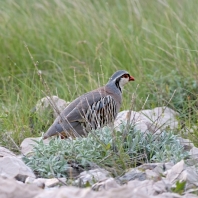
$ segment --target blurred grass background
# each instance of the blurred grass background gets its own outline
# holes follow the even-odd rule
[[[124,93],[122,110],[130,107],[131,96],[138,85],[134,110],[140,110],[144,102],[149,94],[145,109],[168,104],[167,103],[176,89],[175,94],[169,106],[180,113],[182,122],[189,127],[197,126],[197,105],[198,59],[198,28],[197,1],[177,0],[108,0],[104,1],[82,0],[31,0],[27,1],[19,0],[1,0],[0,5],[0,103],[1,107],[0,116],[0,134],[1,144],[9,146],[12,139],[18,144],[26,137],[41,135],[41,125],[37,126],[34,134],[29,130],[29,119],[30,111],[39,99],[46,95],[42,91],[46,89],[41,82],[26,48],[23,43],[26,43],[35,61],[39,62],[38,66],[53,95],[57,95],[67,101],[71,101],[81,94],[106,83],[111,75],[118,69],[126,69],[137,81],[126,86]]]

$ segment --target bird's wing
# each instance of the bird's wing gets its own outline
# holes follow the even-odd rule
[[[101,90],[95,90],[81,96],[75,100],[61,113],[61,117],[63,117],[63,119],[67,119],[68,122],[77,122],[75,121],[81,122],[85,122],[84,118],[86,113],[87,113],[88,109],[93,110],[94,107],[96,111],[97,110],[100,111],[100,110],[105,108],[105,106],[107,106],[110,101],[112,97],[103,89],[99,89]]]

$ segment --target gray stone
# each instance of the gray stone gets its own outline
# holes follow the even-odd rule
[[[132,180],[137,180],[142,181],[146,180],[146,176],[145,172],[142,171],[137,168],[133,168],[130,170],[118,179],[119,180],[121,184],[123,184],[127,183]]]
[[[166,171],[166,177],[172,184],[176,183],[176,180],[177,182],[181,174],[185,169],[185,165],[183,160],[179,162],[173,166],[170,170]]]
[[[184,148],[185,151],[190,151],[190,148],[191,150],[194,146],[194,144],[192,143],[193,142],[188,139],[186,139],[179,137],[178,138],[181,144]]]
[[[184,198],[198,198],[197,194],[186,193],[181,197]]]
[[[102,181],[98,182],[93,185],[92,184],[92,189],[96,191],[108,190],[112,188],[117,188],[121,186],[116,182],[117,181],[113,178],[109,178],[107,179],[106,179]]]
[[[103,169],[93,169],[95,170],[84,171],[78,176],[78,180],[77,178],[74,183],[76,184],[74,185],[81,186],[85,186],[88,182],[91,186],[92,185],[97,182],[100,181],[102,181],[109,178],[109,172]]]
[[[179,194],[169,192],[165,192],[165,193],[160,194],[154,197],[157,198],[180,198],[184,197],[179,195]],[[189,198],[190,198],[190,197],[189,196]]]
[[[145,133],[151,132],[154,133],[160,133],[167,128],[173,129],[177,128],[178,124],[176,117],[178,113],[171,109],[167,107],[158,107],[151,110],[143,110],[138,112],[132,111],[130,116],[130,111],[123,111],[119,113],[114,123],[115,127],[119,129],[119,125],[123,122],[126,122],[128,118],[129,119],[131,124],[134,125],[135,129]]]
[[[25,181],[26,184],[32,184],[34,182],[35,178],[31,177],[27,177]]]
[[[193,146],[189,152],[189,156],[190,155],[192,159],[198,159],[198,148],[194,147]]]
[[[133,197],[144,198],[155,198],[151,196],[149,196],[143,192],[139,191],[135,191],[128,185],[120,187],[111,189],[110,189],[106,191],[103,190],[98,192],[95,192],[89,188],[81,189],[73,187],[63,187],[59,189],[54,189],[51,191],[46,191],[42,193],[41,193],[35,197],[34,198],[58,198],[77,198],[75,197],[82,198],[107,198],[120,197],[129,198]]]
[[[37,143],[34,141],[39,141],[43,138],[40,137],[36,138],[30,137],[32,138],[25,138],[22,142],[20,146],[21,150],[21,153],[24,155],[30,154],[32,152],[33,148]],[[51,139],[47,139],[43,140],[44,144],[48,144],[50,140]]]
[[[0,146],[0,159],[1,157],[10,156],[16,156],[14,153],[9,150],[5,148]]]
[[[153,170],[157,173],[163,174],[162,173],[167,170],[169,170],[173,166],[175,165],[171,162],[166,162],[168,163],[146,163],[141,165],[137,167],[138,169],[144,171],[150,169],[148,170]]]
[[[25,180],[28,176],[34,178],[35,178],[35,176],[33,172],[29,167],[25,165],[23,161],[14,156],[6,156],[1,158],[0,159],[0,176],[7,178],[15,178],[19,180],[24,182]]]
[[[37,195],[43,191],[35,185],[29,185],[17,182],[16,180],[12,179],[4,179],[0,177],[0,197],[3,198],[33,198]]]
[[[43,178],[39,178],[37,179],[36,179],[32,182],[35,184],[39,187],[45,188],[43,187],[45,187],[49,188],[54,187],[58,185],[61,185],[66,182],[66,178],[58,178],[60,179],[55,178],[47,179]]]
[[[187,166],[182,159],[181,161],[174,165],[171,169],[166,172],[166,179],[169,180],[172,185],[172,187],[175,187],[176,182],[179,181],[186,181],[186,184],[185,189],[188,190],[188,189],[198,187],[198,174],[195,166]]]
[[[160,177],[164,174],[164,171],[166,171],[170,169],[174,164],[170,162],[166,162],[168,163],[146,163],[135,168],[133,168],[128,171],[122,176],[117,179],[122,183],[122,184],[132,180],[136,180],[143,181],[147,179],[152,179]]]
[[[152,170],[148,170],[150,169],[146,170],[145,169],[146,178],[149,179],[156,179],[160,177],[161,177],[161,175]]]
[[[138,192],[140,192],[145,195],[149,196],[154,195],[156,194],[154,189],[153,187],[155,182],[151,180],[146,180],[142,181],[136,180],[131,180],[133,181],[129,181],[127,185],[128,189],[129,187],[133,193]]]
[[[166,192],[170,192],[171,190],[171,183],[166,179],[162,178],[160,181],[156,181],[153,186],[153,188],[155,192],[155,194],[161,194]]]
[[[183,198],[181,197],[188,198],[195,198],[196,196],[192,194],[188,193],[186,195],[182,196],[178,194],[170,192],[168,192],[170,189],[170,183],[166,180],[161,181],[157,181],[157,182],[150,180],[141,181],[137,180],[133,180],[122,186],[119,186],[115,188],[111,188],[108,190],[102,190],[98,192],[95,192],[89,188],[80,189],[75,187],[65,187],[65,186],[58,189],[52,189],[49,191],[44,191],[35,197],[33,198],[55,198],[53,197],[60,198],[77,198],[75,197],[82,198],[111,198],[115,197],[132,198],[130,197],[139,198]]]
[[[59,114],[61,112],[69,105],[69,102],[64,101],[66,100],[61,99],[57,96],[52,96],[50,97],[48,96],[43,98],[38,101],[35,108],[36,108],[36,112],[40,115],[43,116],[41,115],[47,111],[48,111],[50,112],[52,109],[53,113],[53,117],[56,118]]]

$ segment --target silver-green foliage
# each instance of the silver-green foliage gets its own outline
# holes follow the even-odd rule
[[[45,145],[42,140],[36,143],[38,143],[34,148],[34,155],[24,157],[24,162],[42,177],[64,176],[68,176],[68,169],[73,162],[86,169],[90,164],[94,163],[100,166],[119,174],[127,168],[146,162],[162,162],[171,161],[176,162],[188,156],[177,138],[178,137],[171,132],[165,132],[165,131],[158,135],[147,133],[149,134],[144,134],[139,131],[135,130],[132,126],[128,127],[124,124],[122,124],[119,131],[115,131],[108,127],[89,133],[86,138],[77,138],[73,140],[67,139],[66,141],[59,138],[55,138],[50,141],[48,145]],[[125,137],[123,133],[127,128],[127,133]]]

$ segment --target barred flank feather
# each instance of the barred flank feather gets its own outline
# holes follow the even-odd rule
[[[84,128],[85,132],[89,132],[89,131],[94,129],[100,128],[108,124],[112,123],[115,119],[118,112],[116,110],[116,103],[114,99],[109,95],[107,95],[100,100],[96,102],[93,103],[91,107],[90,105],[84,116],[84,120],[86,121],[81,123],[83,128]]]

